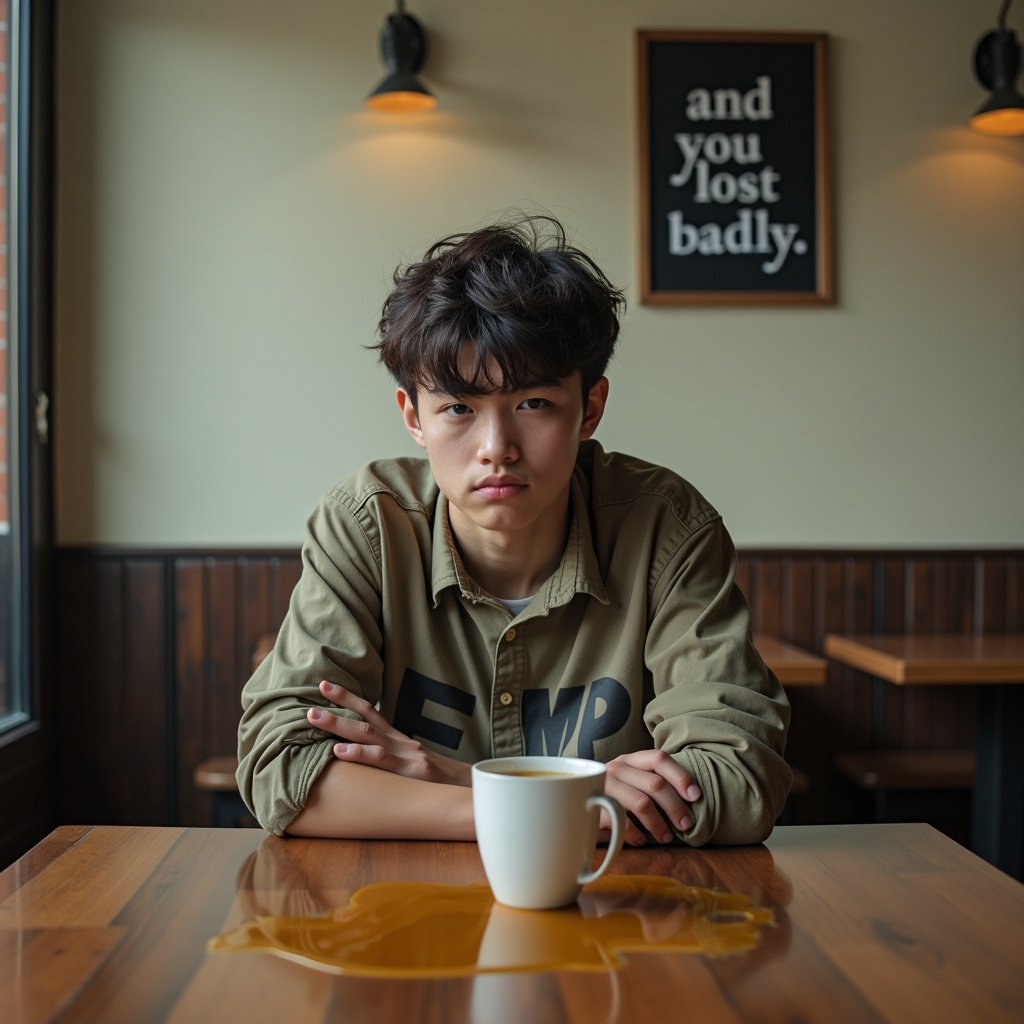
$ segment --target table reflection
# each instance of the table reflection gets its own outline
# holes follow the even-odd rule
[[[431,978],[527,972],[615,970],[633,953],[696,954],[716,959],[759,950],[764,929],[778,930],[778,898],[785,888],[772,870],[757,873],[776,906],[761,905],[748,894],[722,891],[713,872],[705,879],[720,887],[700,886],[665,875],[608,874],[584,888],[577,904],[557,910],[518,910],[496,903],[485,881],[456,885],[417,881],[378,882],[349,893],[332,887],[328,864],[321,872],[290,858],[288,841],[267,839],[245,864],[239,880],[239,905],[245,917],[209,943],[212,953],[267,952],[333,973],[369,977]],[[766,869],[771,866],[771,855],[763,849]]]

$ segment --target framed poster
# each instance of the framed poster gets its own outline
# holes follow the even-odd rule
[[[822,34],[700,32],[643,30],[637,33],[641,212],[641,302],[654,305],[771,304],[828,304],[834,302],[831,215],[825,88],[826,36]]]

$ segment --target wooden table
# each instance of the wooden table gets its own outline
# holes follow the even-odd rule
[[[771,635],[759,634],[754,636],[754,644],[764,661],[772,670],[784,687],[798,685],[819,685],[826,682],[828,664],[826,660],[816,656],[805,650]]]
[[[897,685],[977,685],[977,711],[975,735],[975,779],[972,797],[972,847],[979,855],[1017,878],[1021,877],[1022,847],[1022,821],[1024,817],[1024,687],[1024,635],[830,635],[825,637],[825,653],[833,659]]]
[[[475,844],[277,839],[256,830],[119,827],[62,827],[0,875],[0,1020],[26,1024],[50,1020],[109,1024],[350,1021],[497,1024],[515,1022],[756,1021],[861,1022],[1018,1022],[1024,1018],[1024,887],[924,824],[777,827],[766,846],[692,850],[684,847],[626,850],[611,870],[620,875],[658,875],[707,890],[743,894],[775,915],[752,949],[719,957],[683,952],[630,953],[624,966],[589,972],[564,970],[399,980],[332,974],[266,953],[207,952],[207,941],[266,914],[323,915],[372,882],[418,881],[464,886],[484,878]],[[511,912],[533,928],[536,912]]]
[[[785,688],[821,685],[827,681],[828,661],[805,650],[769,634],[756,634],[753,638],[754,644],[764,661]],[[794,795],[805,792],[810,788],[810,780],[807,774],[798,767],[791,765],[793,777],[790,793]],[[780,821],[788,821],[790,813],[788,805]]]

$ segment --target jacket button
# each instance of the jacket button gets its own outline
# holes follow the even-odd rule
[[[514,640],[516,636],[516,628],[511,628],[506,632],[505,637],[506,641],[510,642]]]
[[[513,702],[513,698],[512,694],[507,691],[500,693],[499,699],[500,703],[505,706],[509,705]]]

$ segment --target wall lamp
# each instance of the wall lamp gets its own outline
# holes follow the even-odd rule
[[[430,110],[437,106],[437,100],[416,76],[425,62],[427,45],[425,33],[420,23],[411,15],[405,12],[404,0],[396,0],[396,12],[388,16],[380,35],[380,48],[382,59],[388,71],[387,76],[367,98],[364,105],[371,110],[395,113],[410,113]]]
[[[969,121],[974,130],[987,134],[1007,136],[1024,134],[1024,98],[1015,85],[1021,66],[1021,49],[1014,31],[1006,27],[1006,16],[1011,0],[1004,0],[998,19],[998,28],[980,37],[974,53],[974,69],[976,77],[985,88],[991,91],[991,95]]]

